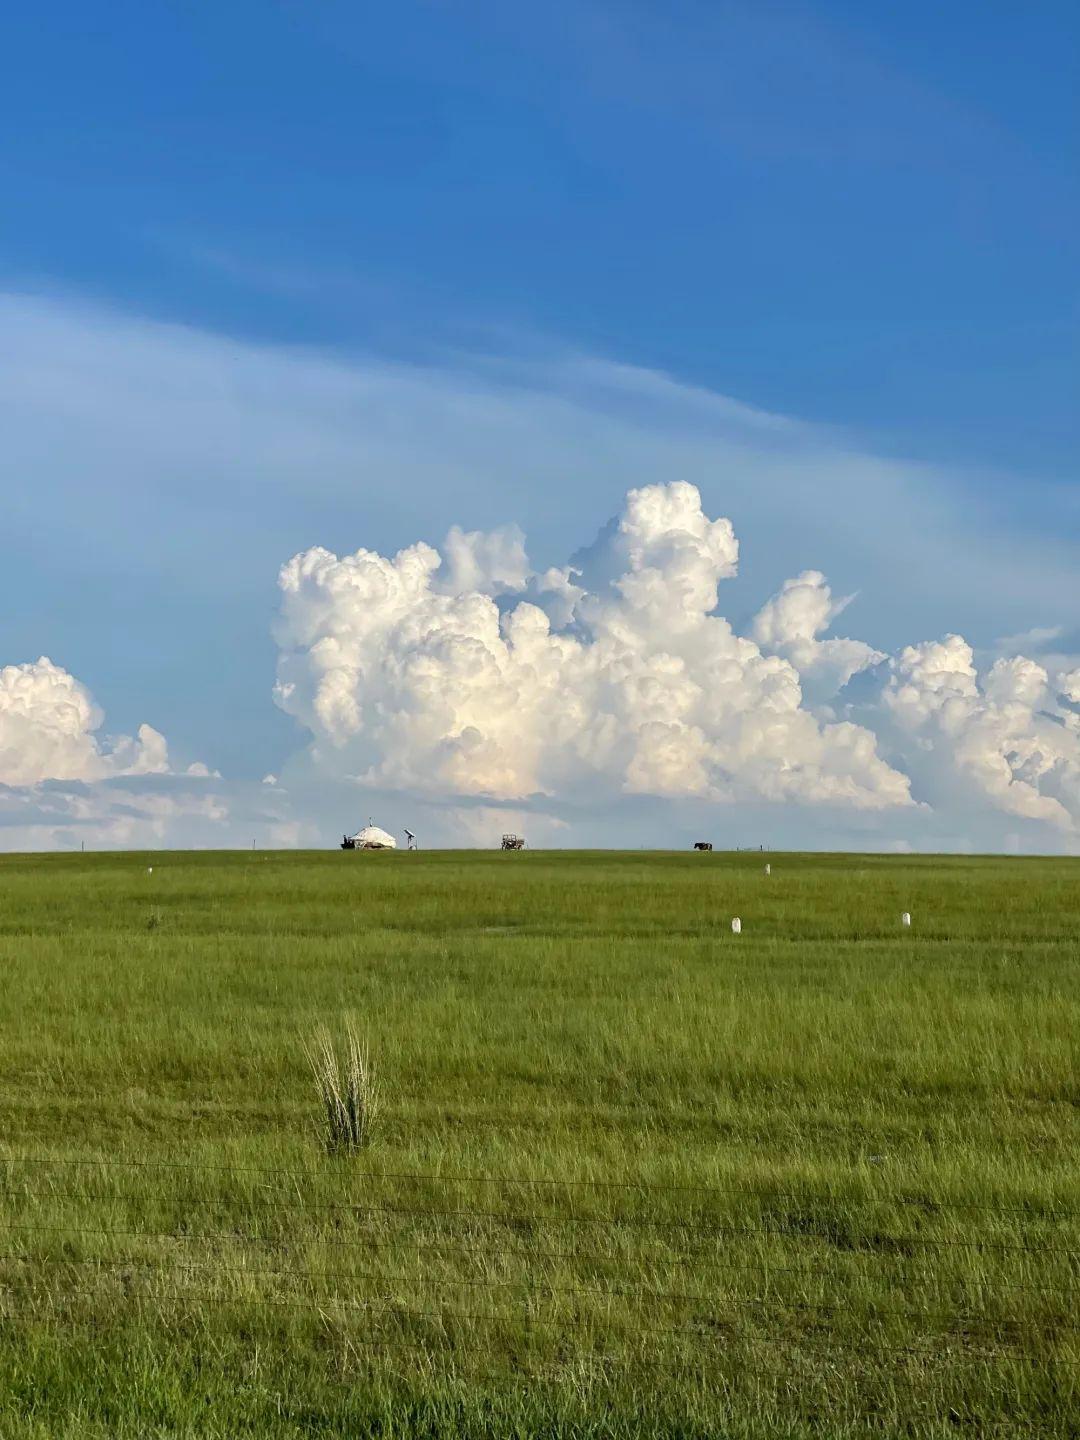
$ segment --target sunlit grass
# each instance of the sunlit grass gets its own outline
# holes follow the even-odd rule
[[[0,1255],[0,1435],[793,1435],[1075,1434],[1080,1363],[1074,1316],[1080,1281],[1080,866],[1077,862],[773,855],[767,879],[759,855],[354,854],[0,858]],[[356,1014],[384,1097],[375,1127],[365,1130],[363,1045],[335,1029],[316,1084],[302,1038]],[[331,1112],[363,1146],[326,1144]]]

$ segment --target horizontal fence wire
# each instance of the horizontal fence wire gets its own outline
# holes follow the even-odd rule
[[[468,1208],[447,1209],[354,1203],[275,1202],[275,1210],[358,1217],[376,1215],[427,1219],[484,1221],[553,1228],[583,1226],[607,1229],[612,1232],[641,1230],[688,1233],[720,1240],[758,1236],[802,1241],[830,1238],[778,1226],[731,1226],[688,1220],[660,1220],[647,1217],[555,1215],[540,1213],[482,1211]],[[959,1248],[997,1253],[1044,1254],[1075,1260],[1080,1259],[1080,1251],[1057,1245],[1019,1243],[994,1240],[879,1233],[844,1237],[844,1248],[849,1251]],[[209,1204],[222,1206],[223,1202],[210,1200]],[[102,1199],[131,1198],[111,1195]]]
[[[611,1190],[641,1193],[679,1193],[718,1196],[729,1199],[743,1198],[729,1188],[697,1183],[663,1183],[585,1178],[519,1177],[446,1172],[428,1173],[365,1171],[356,1171],[357,1182],[381,1184],[427,1183],[519,1188],[582,1189]],[[809,1201],[838,1201],[851,1204],[916,1206],[930,1211],[957,1210],[1017,1215],[1034,1219],[1073,1218],[1080,1216],[1080,1208],[1009,1206],[906,1194],[852,1196],[835,1194],[809,1195],[804,1191],[774,1190],[753,1198],[764,1201],[787,1200],[805,1203]],[[267,1175],[294,1182],[313,1178],[310,1172],[282,1167],[235,1166],[216,1162],[153,1160],[84,1156],[50,1156],[34,1155],[0,1156],[0,1165],[13,1165],[133,1169],[163,1169],[192,1172],[208,1171],[241,1175]]]
[[[587,1226],[632,1231],[641,1230],[679,1232],[719,1239],[757,1235],[796,1239],[829,1238],[781,1224],[738,1226],[700,1216],[695,1219],[613,1214],[609,1215],[555,1214],[543,1211],[483,1210],[471,1207],[440,1208],[384,1204],[356,1200],[342,1201],[313,1201],[286,1199],[274,1193],[273,1210],[346,1216],[383,1215],[431,1219],[475,1220],[523,1225],[559,1227]],[[843,1237],[846,1249],[962,1248],[1005,1253],[1040,1253],[1080,1259],[1080,1250],[1060,1245],[981,1238],[874,1232],[863,1235],[850,1234]],[[56,1196],[56,1191],[7,1191],[8,1198]],[[98,1201],[136,1199],[127,1192],[117,1191],[107,1195],[86,1197]],[[227,1197],[208,1197],[199,1203],[208,1207],[231,1208]]]
[[[0,1261],[39,1266],[82,1266],[101,1269],[141,1268],[164,1276],[175,1272],[234,1275],[255,1279],[299,1279],[307,1281],[361,1281],[389,1285],[416,1285],[448,1289],[471,1288],[494,1291],[523,1290],[530,1295],[648,1300],[720,1308],[735,1306],[803,1313],[831,1314],[851,1309],[851,1301],[787,1301],[768,1295],[669,1292],[645,1287],[612,1287],[555,1285],[528,1279],[500,1280],[472,1277],[445,1277],[388,1274],[370,1271],[326,1271],[292,1267],[267,1269],[243,1265],[221,1265],[215,1262],[161,1261],[139,1256],[97,1257],[38,1256],[23,1252],[0,1254]],[[866,1317],[886,1319],[900,1315],[906,1319],[931,1320],[946,1318],[957,1323],[1005,1327],[1022,1325],[1014,1316],[991,1322],[987,1316],[952,1312],[945,1314],[947,1306],[931,1309],[885,1304],[877,1307],[883,1314]]]
[[[157,1259],[136,1255],[82,1257],[32,1254],[25,1249],[0,1256],[0,1263],[25,1267],[19,1280],[0,1276],[0,1323],[16,1323],[10,1307],[27,1301],[84,1303],[98,1297],[85,1287],[65,1297],[50,1286],[33,1287],[41,1271],[119,1272],[130,1283],[132,1270],[142,1270],[152,1290],[126,1290],[121,1298],[135,1304],[194,1302],[221,1307],[311,1311],[329,1320],[356,1314],[383,1325],[421,1323],[518,1326],[527,1345],[531,1329],[565,1331],[567,1340],[598,1334],[717,1349],[746,1347],[805,1350],[821,1337],[826,1355],[851,1350],[835,1335],[820,1332],[828,1317],[852,1312],[852,1300],[787,1300],[776,1294],[693,1292],[619,1283],[559,1284],[530,1274],[504,1280],[481,1276],[442,1276]],[[639,1255],[506,1244],[502,1236],[486,1235],[479,1244],[448,1244],[396,1234],[340,1234],[340,1222],[379,1215],[410,1220],[559,1228],[603,1227],[608,1237],[653,1233],[699,1237],[710,1242],[757,1235],[794,1244],[838,1239],[793,1224],[730,1225],[720,1217],[557,1213],[458,1206],[445,1207],[302,1198],[300,1187],[323,1177],[300,1170],[182,1161],[32,1154],[0,1156],[11,1182],[18,1167],[45,1169],[83,1170],[113,1177],[138,1171],[164,1171],[191,1176],[275,1177],[277,1186],[258,1183],[256,1198],[269,1200],[269,1212],[249,1211],[249,1223],[272,1219],[280,1212],[310,1214],[335,1225],[334,1233],[306,1236],[312,1246],[347,1246],[395,1253],[457,1254],[502,1263],[546,1261],[618,1265]],[[695,1195],[768,1204],[783,1200],[804,1206],[812,1222],[814,1206],[908,1205],[930,1213],[959,1209],[1039,1223],[1068,1218],[1080,1212],[1055,1206],[1039,1208],[956,1202],[915,1195],[817,1195],[794,1190],[740,1195],[720,1186],[440,1172],[358,1172],[353,1177],[357,1186],[469,1186],[575,1194]],[[1022,1344],[1031,1338],[1030,1318],[956,1312],[947,1298],[925,1309],[867,1297],[859,1310],[860,1340],[885,1354],[914,1356],[931,1363],[961,1355],[1027,1363],[1080,1363],[1080,1357],[1027,1353]],[[1080,1259],[1080,1250],[1057,1244],[977,1237],[873,1233],[840,1235],[844,1256],[880,1260],[941,1248]],[[145,1242],[281,1244],[280,1236],[232,1229],[209,1233],[23,1223],[0,1216],[0,1229],[12,1235],[114,1238]],[[431,1292],[466,1290],[507,1297],[503,1309],[416,1308],[386,1291],[389,1285]],[[184,1277],[334,1285],[334,1293],[278,1295],[176,1287]],[[123,1189],[89,1194],[53,1187],[0,1190],[0,1200],[125,1205],[142,1198]],[[671,1304],[717,1312],[691,1317],[692,1323],[642,1326],[632,1312],[596,1311],[597,1300]],[[740,1315],[802,1315],[812,1332],[795,1336],[766,1336],[754,1331],[732,1333]],[[604,1356],[586,1348],[572,1362],[589,1366],[654,1364],[667,1371],[688,1358],[677,1348],[656,1361],[632,1352]],[[393,1350],[411,1349],[439,1362],[461,1355],[457,1339],[433,1351],[428,1344],[350,1335],[347,1343]],[[922,1345],[883,1344],[882,1332],[898,1321],[923,1323],[933,1330]],[[644,1257],[668,1263],[717,1255],[714,1243]],[[1064,1298],[1080,1286],[1005,1285],[1004,1294],[1027,1293]],[[762,1272],[848,1280],[824,1267],[768,1266]],[[571,1307],[571,1314],[538,1311],[538,1300],[592,1301],[594,1308]],[[212,1195],[194,1201],[200,1213],[235,1209],[228,1196]],[[966,1284],[1004,1299],[1003,1291],[979,1275]],[[362,1298],[339,1292],[342,1285],[380,1287]],[[704,1353],[690,1359],[695,1367],[708,1363]],[[113,1300],[114,1290],[96,1294]]]
[[[615,1353],[575,1347],[558,1361],[545,1364],[528,1363],[532,1336],[524,1334],[523,1354],[509,1357],[502,1367],[480,1369],[475,1362],[476,1351],[396,1335],[389,1339],[360,1333],[351,1324],[343,1332],[340,1316],[328,1314],[325,1307],[310,1306],[323,1324],[333,1326],[334,1337],[357,1361],[366,1356],[380,1379],[412,1385],[423,1370],[437,1370],[441,1383],[483,1384],[491,1387],[553,1385],[609,1384],[630,1370],[651,1370],[661,1380],[707,1382],[715,1377],[716,1352],[699,1346],[668,1351],[663,1357],[628,1352]],[[1038,1371],[1046,1370],[1047,1356],[962,1345],[951,1350],[936,1338],[933,1348],[877,1344],[859,1354],[865,1364],[879,1356],[934,1366],[972,1360],[981,1364],[1008,1361],[1010,1365]],[[793,1363],[805,1355],[836,1362],[839,1348],[833,1343],[819,1343],[812,1337],[770,1337],[743,1334],[737,1343],[738,1354],[753,1353],[755,1365],[764,1365],[776,1354],[789,1377]],[[980,1416],[953,1415],[958,1434],[971,1424],[982,1437],[1017,1434],[1014,1422],[995,1424]],[[1060,1427],[1039,1417],[1018,1417],[1025,1435],[1060,1435]],[[63,1318],[65,1336],[79,1319],[66,1312]],[[86,1296],[53,1294],[49,1299],[74,1302]],[[344,1373],[332,1379],[345,1386],[356,1382]],[[401,1352],[415,1357],[416,1365],[408,1369]],[[9,1318],[0,1306],[0,1332]],[[197,1298],[211,1305],[218,1298],[210,1294]],[[1054,1362],[1072,1365],[1072,1356]]]
[[[484,1211],[466,1208],[451,1209],[338,1202],[313,1203],[275,1200],[274,1210],[354,1217],[381,1215],[426,1219],[480,1220],[551,1228],[580,1226],[607,1227],[611,1232],[653,1230],[694,1234],[720,1240],[753,1236],[766,1236],[791,1240],[825,1240],[829,1237],[778,1226],[732,1226],[689,1220],[661,1220],[645,1217],[557,1215],[539,1213]],[[844,1247],[847,1252],[953,1248],[977,1250],[981,1252],[1053,1255],[1071,1260],[1080,1260],[1080,1251],[1061,1246],[965,1238],[876,1233],[844,1236]],[[115,1192],[105,1196],[89,1197],[102,1202],[139,1198]],[[213,1198],[202,1203],[208,1207],[226,1208],[227,1202]]]
[[[609,1265],[630,1257],[605,1252],[574,1250],[539,1250],[534,1247],[510,1246],[493,1249],[490,1240],[481,1245],[450,1244],[420,1240],[399,1234],[345,1238],[320,1234],[308,1237],[311,1243],[320,1247],[386,1250],[456,1255],[501,1260],[538,1260]],[[269,1238],[264,1234],[236,1230],[204,1232],[182,1231],[145,1231],[136,1229],[11,1223],[0,1218],[0,1232],[63,1236],[71,1238],[117,1238],[190,1243],[229,1243],[265,1245]],[[830,1266],[814,1265],[780,1266],[767,1265],[765,1274],[839,1278]],[[1066,1285],[1038,1286],[1012,1281],[1007,1283],[1008,1292],[1057,1295],[1080,1293],[1080,1286]],[[714,1251],[700,1248],[686,1252],[667,1252],[661,1257],[665,1262],[698,1260]],[[650,1291],[657,1297],[688,1299],[695,1298],[662,1291]],[[881,1258],[876,1252],[867,1248],[854,1253],[861,1258]],[[982,1276],[971,1280],[972,1287],[987,1288],[988,1283]]]
[[[364,1301],[338,1296],[312,1297],[249,1295],[224,1295],[219,1291],[202,1291],[186,1288],[126,1295],[121,1298],[133,1304],[158,1300],[193,1300],[210,1305],[237,1308],[250,1307],[313,1312],[330,1319],[333,1311],[379,1318],[392,1315],[402,1320],[459,1321],[472,1325],[521,1323],[524,1339],[529,1329],[556,1329],[566,1335],[582,1333],[580,1328],[571,1333],[567,1316],[546,1316],[530,1311],[517,1314],[441,1307],[436,1310],[415,1309],[387,1296]],[[815,1336],[731,1336],[688,1326],[655,1327],[623,1325],[620,1333],[634,1339],[689,1338],[713,1351],[741,1346],[748,1342],[766,1348],[796,1349],[807,1348],[835,1356],[840,1348],[834,1337],[815,1347]],[[952,1358],[942,1347],[952,1343],[963,1355],[1026,1360],[1042,1365],[1049,1363],[1045,1353],[1037,1355],[1018,1349],[1018,1342],[999,1339],[991,1346],[969,1344],[966,1332],[948,1331],[929,1336],[925,1346],[881,1344],[876,1348],[890,1354],[907,1354],[929,1359]],[[91,1298],[86,1290],[60,1293],[46,1289],[33,1298],[78,1303]],[[651,1363],[663,1368],[671,1356],[648,1361],[636,1355],[610,1357],[614,1363]],[[1080,1355],[1053,1356],[1053,1362],[1080,1366]],[[861,1330],[857,1341],[859,1349],[874,1342],[873,1331]]]

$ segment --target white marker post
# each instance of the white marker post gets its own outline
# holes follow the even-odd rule
[[[908,912],[903,912],[901,916],[901,925],[905,928],[910,928],[911,924],[911,914]]]
[[[153,868],[154,867],[151,866],[147,867],[147,873],[148,875],[153,873]]]
[[[764,873],[767,877],[771,875],[771,863],[767,863],[764,867]]]
[[[737,935],[741,933],[741,917],[734,917],[731,922],[732,933]]]

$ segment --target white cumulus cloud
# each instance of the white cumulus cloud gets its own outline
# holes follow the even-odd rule
[[[1080,668],[1060,674],[1058,682],[1060,692],[1064,698],[1071,703],[1080,705]]]
[[[922,787],[945,799],[979,799],[998,811],[1074,832],[1080,830],[1080,717],[1056,701],[1046,669],[1024,656],[1000,658],[980,677],[971,645],[954,633],[941,640],[906,647],[897,659],[883,697],[884,707],[906,741],[910,768],[922,770]]]
[[[221,777],[197,761],[180,773],[172,768],[165,738],[150,725],[140,725],[135,735],[100,735],[104,716],[84,683],[43,655],[37,661],[0,667],[0,849],[69,848],[78,844],[118,847],[171,843],[213,844],[229,814],[229,806],[213,782]]]
[[[150,725],[141,724],[135,737],[123,736],[101,740],[96,733],[104,719],[87,688],[76,678],[44,656],[35,662],[0,667],[0,785],[32,785],[47,779],[92,781],[120,775],[165,774],[170,769],[165,738]]]
[[[886,660],[886,655],[862,641],[840,637],[824,639],[820,638],[853,597],[834,599],[825,576],[820,571],[808,570],[785,582],[762,608],[754,619],[752,631],[755,640],[764,651],[785,656],[799,672],[804,682],[814,681],[822,696],[836,693],[857,673]]]
[[[296,555],[282,568],[277,702],[313,731],[317,758],[370,784],[421,793],[519,800],[542,795],[601,799],[618,794],[824,803],[870,810],[911,805],[908,778],[881,759],[872,732],[854,723],[819,721],[803,703],[799,673],[783,655],[768,655],[715,612],[719,583],[737,572],[738,544],[730,520],[707,518],[694,485],[677,483],[632,489],[615,524],[608,526],[581,566],[532,575],[513,545],[515,567],[502,563],[508,545],[455,533],[450,554],[468,537],[468,563],[445,559],[426,543],[410,546],[389,559],[366,549],[340,558],[319,547]]]

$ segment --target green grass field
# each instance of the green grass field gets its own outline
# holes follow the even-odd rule
[[[2,1436],[648,1436],[1075,1435],[1080,1432],[1080,861],[819,855],[547,853],[297,854],[19,855],[0,858],[0,1428]],[[384,1098],[380,1126],[360,1156],[328,1156],[305,1046],[320,1023],[339,1029],[350,1015],[369,1044]]]

